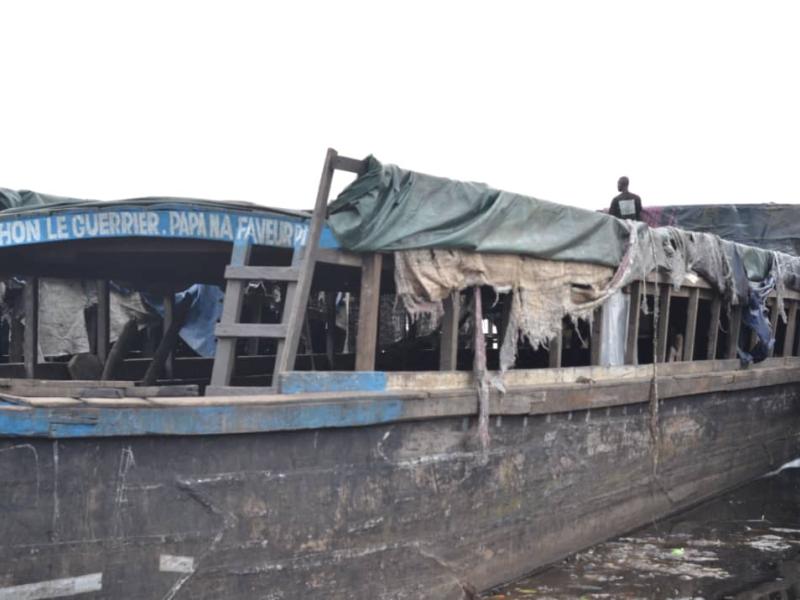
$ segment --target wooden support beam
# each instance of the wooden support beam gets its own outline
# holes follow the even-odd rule
[[[719,335],[721,310],[722,304],[721,298],[715,295],[711,302],[709,324],[707,337],[708,337],[706,360],[714,360],[716,357]]]
[[[689,292],[687,308],[685,333],[684,331],[683,361],[692,361],[694,356],[694,351],[697,326],[697,320],[699,305],[699,288],[690,288]]]
[[[625,347],[625,364],[634,365],[638,365],[638,339],[641,309],[642,291],[642,282],[638,281],[634,281],[630,285],[628,321],[627,333]]]
[[[228,265],[225,271],[225,279],[229,280],[234,279],[240,279],[246,281],[296,281],[299,277],[300,269],[297,267],[254,266],[248,265],[241,266],[237,265]]]
[[[600,363],[602,340],[603,330],[602,332],[603,308],[601,307],[594,311],[590,336],[590,355],[591,365],[599,365]]]
[[[659,313],[658,317],[657,344],[655,361],[662,363],[666,361],[668,344],[669,320],[671,293],[672,291],[671,284],[659,284],[658,309]]]
[[[550,368],[560,368],[562,365],[562,361],[563,319],[558,334],[549,340],[548,364]]]
[[[378,328],[378,316],[380,293],[380,283],[382,264],[382,256],[379,252],[365,255],[362,271],[359,306],[356,347],[356,371],[374,371]]]
[[[169,294],[163,297],[163,304],[164,312],[162,332],[162,338],[164,337],[174,321],[175,315],[175,301],[174,294]],[[164,365],[164,371],[168,379],[172,379],[174,375],[174,353],[171,349],[166,357]]]
[[[770,328],[772,337],[776,338],[778,320],[779,318],[779,312],[776,299],[772,299],[769,304],[770,306]],[[775,352],[775,345],[768,351],[768,357],[772,357]]]
[[[726,354],[726,358],[732,359],[737,357],[738,340],[739,340],[742,322],[742,307],[740,304],[731,307],[730,312],[730,316],[728,330],[728,341]]]
[[[110,292],[108,280],[102,279],[96,281],[97,305],[96,346],[96,355],[102,365],[107,360],[110,344]]]
[[[122,363],[138,331],[137,321],[134,317],[125,324],[122,331],[116,341],[111,348],[106,361],[103,367],[101,378],[103,380],[113,380],[115,372]]]
[[[794,346],[796,331],[798,305],[798,301],[792,300],[785,301],[789,304],[789,308],[787,312],[787,319],[786,330],[782,352],[782,356],[794,356]]]
[[[24,307],[25,321],[24,344],[24,361],[26,378],[32,379],[36,377],[38,358],[38,327],[39,305],[39,281],[37,277],[28,277],[24,289]]]
[[[25,329],[21,316],[11,316],[9,328],[9,363],[22,363],[24,359],[24,343]]]
[[[335,345],[336,323],[336,293],[328,291],[325,294],[326,322],[326,354],[328,362],[328,368],[335,371]]]
[[[457,366],[458,337],[459,327],[460,305],[460,293],[456,291],[443,301],[444,313],[442,320],[440,338],[439,361],[439,370],[445,371],[456,370]]]

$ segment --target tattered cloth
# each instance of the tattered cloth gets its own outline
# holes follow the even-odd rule
[[[563,317],[568,315],[574,318],[589,318],[594,308],[608,296],[607,286],[614,273],[610,267],[585,263],[571,263],[538,259],[512,254],[490,254],[453,250],[424,249],[395,252],[395,278],[398,294],[410,315],[432,314],[437,319],[441,316],[443,300],[453,292],[474,286],[490,286],[499,292],[513,292],[508,327],[501,350],[501,369],[505,370],[514,364],[518,340],[523,337],[534,347],[545,345],[559,333]]]

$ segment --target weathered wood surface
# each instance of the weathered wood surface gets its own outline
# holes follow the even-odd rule
[[[356,371],[369,371],[375,369],[375,358],[378,333],[378,316],[380,301],[380,285],[382,265],[382,254],[374,253],[365,256],[362,270],[356,345]]]
[[[485,589],[724,490],[762,474],[798,454],[800,395],[796,385],[779,385],[753,390],[708,393],[664,402],[659,420],[659,468],[654,478],[646,395],[637,405],[543,415],[523,415],[492,419],[490,451],[485,457],[476,443],[474,423],[458,417],[353,428],[226,436],[117,438],[104,440],[0,440],[0,588],[100,573],[103,589],[85,597],[154,599],[289,598],[336,600],[462,600],[466,589]]]

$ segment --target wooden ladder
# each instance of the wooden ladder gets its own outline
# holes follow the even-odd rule
[[[210,385],[206,389],[206,395],[275,393],[278,389],[280,373],[294,369],[301,333],[303,328],[316,262],[332,262],[341,263],[342,259],[329,257],[330,251],[319,250],[320,237],[326,220],[327,206],[334,170],[341,170],[361,174],[366,168],[366,161],[339,156],[335,150],[328,148],[305,245],[294,248],[290,266],[249,266],[251,250],[250,242],[234,242],[230,265],[225,270],[226,287],[221,318],[216,328],[217,344]],[[269,387],[230,386],[235,363],[237,340],[241,338],[267,338],[277,340],[277,348],[271,383]],[[240,320],[247,282],[260,280],[286,282],[287,286],[280,323],[269,324],[257,323],[241,323]]]

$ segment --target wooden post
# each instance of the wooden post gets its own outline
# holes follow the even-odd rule
[[[102,279],[96,281],[97,306],[96,345],[96,354],[101,364],[105,364],[108,356],[110,341],[110,293],[108,280]]]
[[[265,298],[259,293],[252,299],[255,304],[254,309],[254,315],[253,323],[262,323],[265,304]],[[260,338],[250,338],[247,342],[247,354],[253,356],[258,355]]]
[[[629,287],[629,304],[628,323],[625,350],[625,364],[634,365],[638,365],[638,338],[640,319],[642,293],[642,282],[638,281],[633,281]]]
[[[562,365],[562,350],[563,328],[563,319],[558,333],[558,334],[549,341],[548,366],[551,368],[560,368]]]
[[[25,328],[21,317],[17,316],[12,316],[10,323],[9,355],[8,359],[10,363],[22,363],[24,359],[24,346]]]
[[[460,293],[456,291],[443,301],[444,311],[440,336],[439,370],[445,371],[456,370],[457,366],[458,337],[459,329],[460,303]]]
[[[711,302],[710,311],[709,326],[707,335],[708,339],[706,360],[714,360],[716,357],[719,334],[721,307],[722,305],[721,298],[715,294]]]
[[[771,307],[770,320],[770,328],[772,337],[776,338],[778,320],[779,318],[779,313],[777,301],[775,297],[770,303]],[[768,351],[768,357],[774,356],[775,352],[775,345]]]
[[[659,313],[658,317],[657,346],[657,354],[655,358],[655,362],[665,362],[666,358],[668,345],[669,319],[671,295],[671,284],[660,284],[658,306]]]
[[[370,371],[375,369],[375,361],[378,325],[378,318],[380,294],[380,283],[382,264],[382,255],[378,253],[372,253],[364,257],[363,261],[359,302],[359,310],[357,330],[355,371]]]
[[[167,334],[171,327],[175,318],[175,299],[174,294],[166,294],[163,299],[163,306],[164,310],[162,340]],[[164,371],[167,379],[173,379],[174,375],[174,354],[172,349],[170,349],[165,359],[164,366]]]
[[[789,309],[787,313],[787,319],[786,330],[782,352],[782,356],[794,356],[794,344],[796,332],[797,315],[798,307],[798,302],[794,300],[786,300],[789,304]]]
[[[36,377],[36,368],[38,361],[38,324],[39,302],[39,281],[37,277],[28,277],[24,290],[24,306],[25,322],[24,345],[24,365],[26,378],[32,379]]]
[[[732,306],[730,310],[730,320],[728,328],[728,345],[726,355],[727,358],[732,359],[737,357],[738,340],[740,335],[741,327],[742,307],[740,303],[739,305]]]
[[[686,319],[686,324],[684,336],[684,343],[682,360],[687,361],[693,360],[697,325],[697,320],[699,304],[699,289],[692,286],[689,290]]]
[[[112,380],[118,367],[123,361],[127,353],[131,343],[134,339],[138,330],[136,318],[131,318],[125,325],[122,331],[116,341],[111,348],[103,368],[101,380]]]
[[[594,366],[599,365],[600,361],[603,331],[602,330],[603,310],[602,306],[594,311],[590,336],[590,364]]]
[[[326,354],[328,362],[328,366],[329,370],[335,370],[335,344],[336,322],[336,292],[325,291],[326,320]]]

